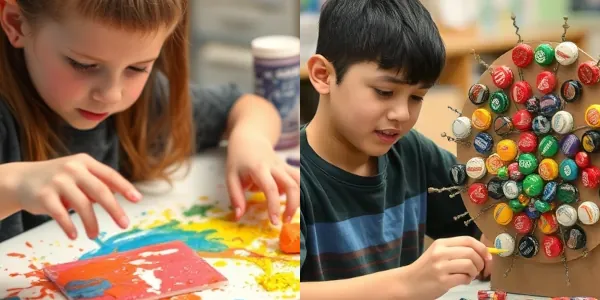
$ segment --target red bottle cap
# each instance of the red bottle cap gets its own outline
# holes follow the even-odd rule
[[[587,167],[582,171],[581,175],[581,179],[584,186],[588,188],[596,188],[600,182],[600,170],[598,167],[594,166],[589,166],[591,167]]]
[[[525,234],[530,233],[533,227],[533,223],[531,219],[523,212],[521,212],[514,217],[513,224],[517,232],[523,234]]]
[[[469,197],[472,202],[476,204],[482,204],[487,201],[488,197],[488,193],[486,185],[482,183],[474,183],[469,187],[468,191]]]
[[[513,162],[507,167],[509,176],[509,179],[517,181],[523,180],[524,176],[520,171],[518,162]]]
[[[524,104],[527,100],[533,96],[533,94],[531,86],[527,81],[517,81],[511,88],[510,96],[514,102],[520,104]]]
[[[543,246],[544,252],[547,257],[552,258],[557,257],[561,255],[563,250],[563,245],[561,241],[558,237],[554,236],[550,236],[548,235],[544,237],[542,242]]]
[[[528,66],[533,60],[534,56],[534,52],[533,48],[529,45],[521,43],[513,48],[512,53],[512,57],[513,63],[517,66],[521,68],[524,68]]]
[[[523,132],[522,134],[521,132],[518,142],[518,148],[520,152],[525,153],[532,153],[536,151],[538,142],[537,137],[534,133],[530,132]],[[517,171],[518,169],[518,162],[517,164]]]
[[[514,78],[512,70],[506,66],[500,66],[495,68],[492,72],[492,79],[495,85],[501,89],[505,89],[509,87],[512,83]]]
[[[589,166],[590,162],[590,158],[588,153],[584,151],[579,151],[575,156],[575,161],[578,167],[582,168],[582,169]]]
[[[596,62],[592,61],[586,61],[588,62],[581,63],[578,68],[577,74],[580,81],[581,82],[586,85],[592,85],[598,82],[600,78],[600,67],[596,66]]]
[[[557,82],[556,77],[552,72],[548,71],[543,71],[538,74],[536,81],[537,89],[541,92],[545,94],[551,93],[555,88]]]
[[[527,131],[531,129],[532,127],[532,116],[530,112],[525,109],[521,109],[514,113],[512,120],[513,126],[517,129],[521,131]]]

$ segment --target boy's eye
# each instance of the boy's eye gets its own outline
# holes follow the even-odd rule
[[[376,89],[374,89],[377,94],[383,97],[388,98],[392,96],[393,96],[393,91],[386,91],[375,88]]]
[[[423,97],[414,95],[412,95],[411,98],[412,99],[416,101],[423,101]]]

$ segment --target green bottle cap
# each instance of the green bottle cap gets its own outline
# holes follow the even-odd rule
[[[517,199],[513,199],[509,201],[509,206],[513,211],[513,212],[517,213],[523,211],[524,208],[526,207],[522,205],[522,203]]]
[[[534,197],[540,195],[543,189],[543,183],[544,183],[541,177],[537,174],[529,174],[531,175],[527,175],[523,182],[524,190],[525,194],[531,197]]]
[[[519,156],[518,161],[519,166],[519,170],[522,174],[527,175],[532,174],[538,167],[538,163],[537,159],[533,154],[529,153],[524,153]]]
[[[551,210],[551,205],[548,203],[540,200],[536,200],[534,206],[538,212],[543,213],[547,212]]]
[[[548,44],[541,44],[536,47],[534,54],[534,58],[536,62],[537,63],[542,66],[547,66],[553,63],[555,56],[554,49]]]
[[[509,178],[508,170],[507,166],[504,166],[500,168],[499,167],[497,177],[502,180],[508,180]]]
[[[499,90],[495,92],[494,92],[490,98],[489,103],[490,108],[493,112],[497,114],[501,114],[507,111],[510,103],[508,97],[504,91],[500,90]]]
[[[562,183],[560,184],[559,184],[557,189],[556,198],[563,203],[568,204],[569,204],[573,203],[577,201],[579,196],[578,188],[574,185],[570,183]]]
[[[559,149],[559,145],[558,141],[555,137],[551,135],[546,135],[540,142],[538,148],[540,155],[547,158],[552,157],[557,153]]]

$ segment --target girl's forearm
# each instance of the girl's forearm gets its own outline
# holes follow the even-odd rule
[[[20,163],[10,163],[8,164],[0,164],[0,194],[2,199],[0,202],[0,220],[2,220],[17,212],[21,210],[19,203],[16,198],[16,181],[13,174],[15,174],[14,169],[19,167]]]
[[[281,132],[281,119],[279,114],[274,105],[263,98],[252,94],[246,94],[239,99],[233,107],[228,120],[228,129],[226,133],[226,139],[240,132],[244,133],[249,132],[258,138],[262,135],[275,145],[279,139]]]

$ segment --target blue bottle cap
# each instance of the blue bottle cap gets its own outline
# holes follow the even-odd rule
[[[561,178],[565,181],[573,181],[577,179],[578,175],[579,168],[574,160],[570,158],[566,158],[560,163],[559,168],[559,173]]]
[[[548,117],[552,117],[554,114],[562,109],[562,101],[556,95],[552,94],[545,94],[540,100],[540,111],[541,115]]]
[[[540,115],[538,115],[533,119],[532,124],[532,129],[535,134],[539,136],[544,135],[549,133],[551,129],[551,123],[549,119],[544,116]]]
[[[494,144],[492,136],[490,134],[483,132],[479,132],[476,136],[474,140],[474,146],[477,152],[481,154],[489,154],[489,153],[492,149]]]
[[[552,181],[550,181],[545,185],[542,196],[542,201],[549,203],[553,201],[554,201],[556,195],[558,184],[559,183]]]

